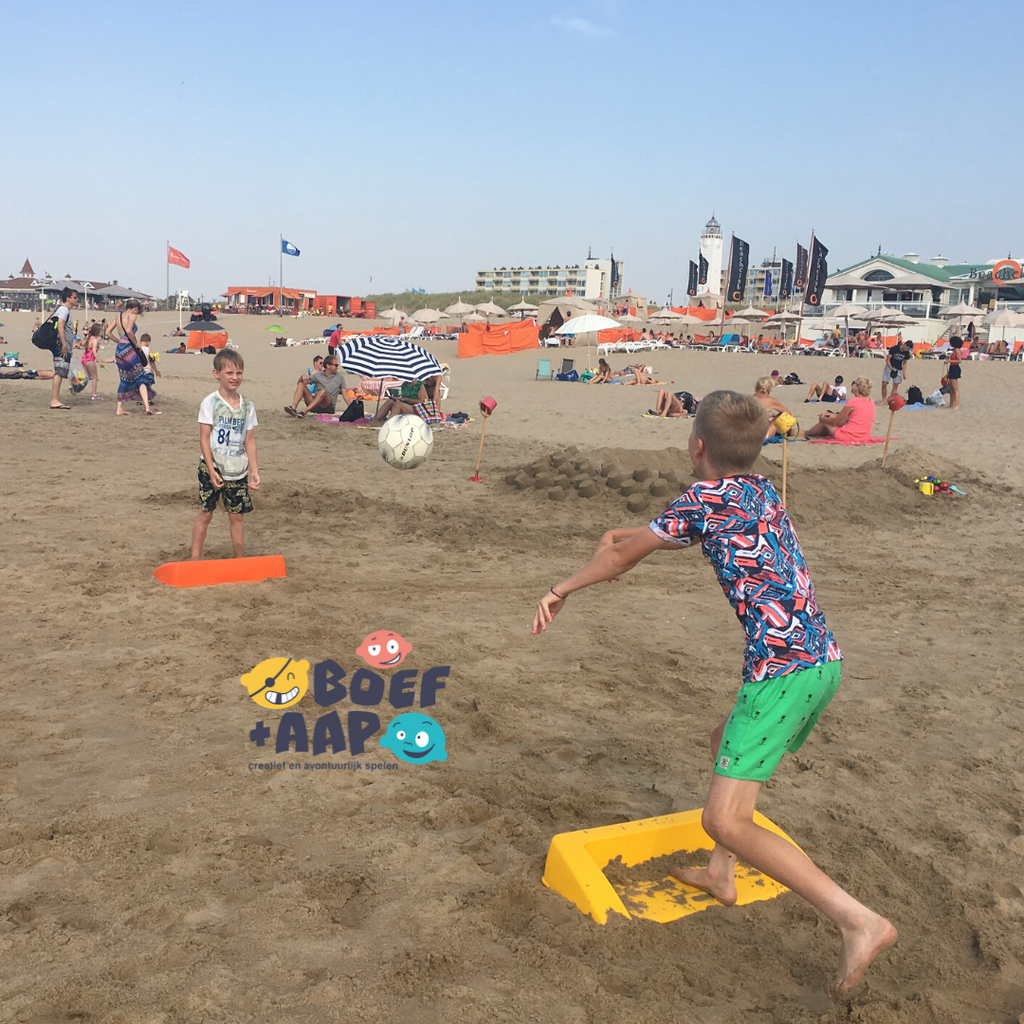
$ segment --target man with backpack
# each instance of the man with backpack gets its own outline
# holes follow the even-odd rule
[[[54,375],[53,379],[50,408],[66,410],[71,407],[61,402],[60,391],[63,381],[69,376],[74,340],[74,329],[70,311],[78,306],[79,298],[76,290],[65,286],[60,295],[61,303],[53,315],[57,334],[57,339],[53,352]]]

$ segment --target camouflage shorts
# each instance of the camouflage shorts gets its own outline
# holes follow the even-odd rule
[[[223,496],[225,511],[234,514],[244,514],[254,510],[248,488],[248,475],[242,479],[223,482],[223,487],[219,489],[214,488],[205,460],[201,460],[198,468],[199,490],[199,504],[202,511],[213,512],[216,508],[219,500]]]

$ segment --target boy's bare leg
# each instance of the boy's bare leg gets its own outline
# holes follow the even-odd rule
[[[242,515],[235,513],[229,513],[230,531],[230,535],[232,543],[234,556],[238,558],[243,557],[244,549],[244,520]]]
[[[859,981],[875,957],[896,941],[897,933],[891,923],[854,899],[824,873],[803,853],[785,839],[753,822],[753,809],[761,783],[755,781],[737,780],[714,774],[702,820],[706,833],[724,850],[715,868],[726,867],[725,851],[742,858],[745,862],[800,895],[832,920],[841,933],[843,944],[838,971],[827,991],[831,997],[845,994]],[[709,874],[703,877],[710,887],[713,881]]]
[[[201,510],[198,514],[193,527],[192,535],[191,560],[200,560],[209,525],[213,517],[213,512],[207,512]]]
[[[735,880],[736,855],[716,843],[707,868],[692,867],[672,869],[669,874],[678,880],[707,892],[714,896],[720,903],[730,906],[736,903],[737,895]],[[725,719],[712,733],[710,739],[712,763],[717,759],[724,729],[729,719]]]

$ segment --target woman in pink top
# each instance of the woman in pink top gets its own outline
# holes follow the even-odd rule
[[[840,443],[849,444],[863,443],[871,436],[876,406],[870,397],[872,382],[865,377],[857,377],[850,386],[851,396],[842,410],[838,412],[824,412],[819,415],[819,422],[804,433],[807,438],[814,437],[830,436]]]

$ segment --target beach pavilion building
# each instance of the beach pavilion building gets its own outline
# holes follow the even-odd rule
[[[900,257],[880,253],[873,257],[836,273],[827,278],[823,310],[827,314],[829,307],[847,302],[870,309],[885,306],[900,309],[907,315],[920,318],[935,318],[943,306],[954,305],[961,301],[981,307],[997,302],[1024,303],[1024,283],[1019,262],[1008,260],[952,265],[945,257],[937,256],[924,264],[917,253],[908,253]]]

